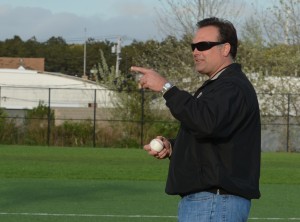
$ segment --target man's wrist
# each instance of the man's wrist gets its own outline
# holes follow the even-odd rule
[[[161,91],[163,95],[170,89],[174,86],[172,83],[168,82],[166,82],[163,87]]]

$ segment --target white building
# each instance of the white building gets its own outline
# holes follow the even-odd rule
[[[94,106],[95,103],[98,108],[109,108],[114,107],[114,92],[105,88],[105,87],[91,81],[58,73],[40,72],[25,69],[21,67],[18,69],[0,69],[0,108],[13,109],[31,109],[38,106],[41,103],[53,108],[66,107],[76,107],[81,108]]]

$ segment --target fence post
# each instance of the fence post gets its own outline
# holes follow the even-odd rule
[[[141,95],[141,126],[140,124],[141,128],[141,137],[140,139],[141,147],[143,147],[144,141],[143,142],[144,132],[144,89],[142,88],[140,89]]]
[[[47,146],[51,145],[50,144],[50,140],[51,126],[51,104],[50,106],[51,102],[51,88],[48,88],[48,123],[47,138]]]
[[[286,148],[287,150],[285,151],[289,152],[289,135],[290,137],[289,129],[290,119],[289,121],[290,113],[290,92],[288,95],[288,103],[287,118],[287,135]]]
[[[93,147],[97,146],[96,145],[96,105],[97,107],[96,100],[97,102],[96,97],[97,93],[97,89],[95,89],[94,92],[94,116],[93,120],[94,118],[93,125]]]

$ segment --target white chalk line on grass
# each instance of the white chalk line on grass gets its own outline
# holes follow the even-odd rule
[[[177,216],[168,216],[150,215],[109,215],[91,214],[67,214],[49,213],[26,213],[8,212],[0,212],[0,215],[14,215],[33,216],[44,216],[63,217],[109,217],[128,218],[177,218]]]
[[[300,222],[300,218],[247,218],[250,220],[277,220],[281,221],[279,220],[288,221],[286,220],[291,221],[295,221],[299,220]]]
[[[62,217],[106,217],[125,218],[177,218],[177,216],[171,216],[153,215],[111,215],[91,214],[72,214],[52,213],[30,213],[22,212],[24,213],[18,212],[0,212],[0,215],[9,215],[38,216],[43,216]],[[279,220],[288,221],[300,221],[300,218],[264,218],[252,217],[254,218],[249,218],[249,220],[276,220],[281,221]]]

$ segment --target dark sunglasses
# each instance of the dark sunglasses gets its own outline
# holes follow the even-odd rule
[[[204,42],[192,43],[191,46],[193,52],[197,47],[198,52],[199,51],[203,51],[208,50],[217,45],[220,45],[226,43],[224,42],[213,42],[205,41],[207,42]]]

